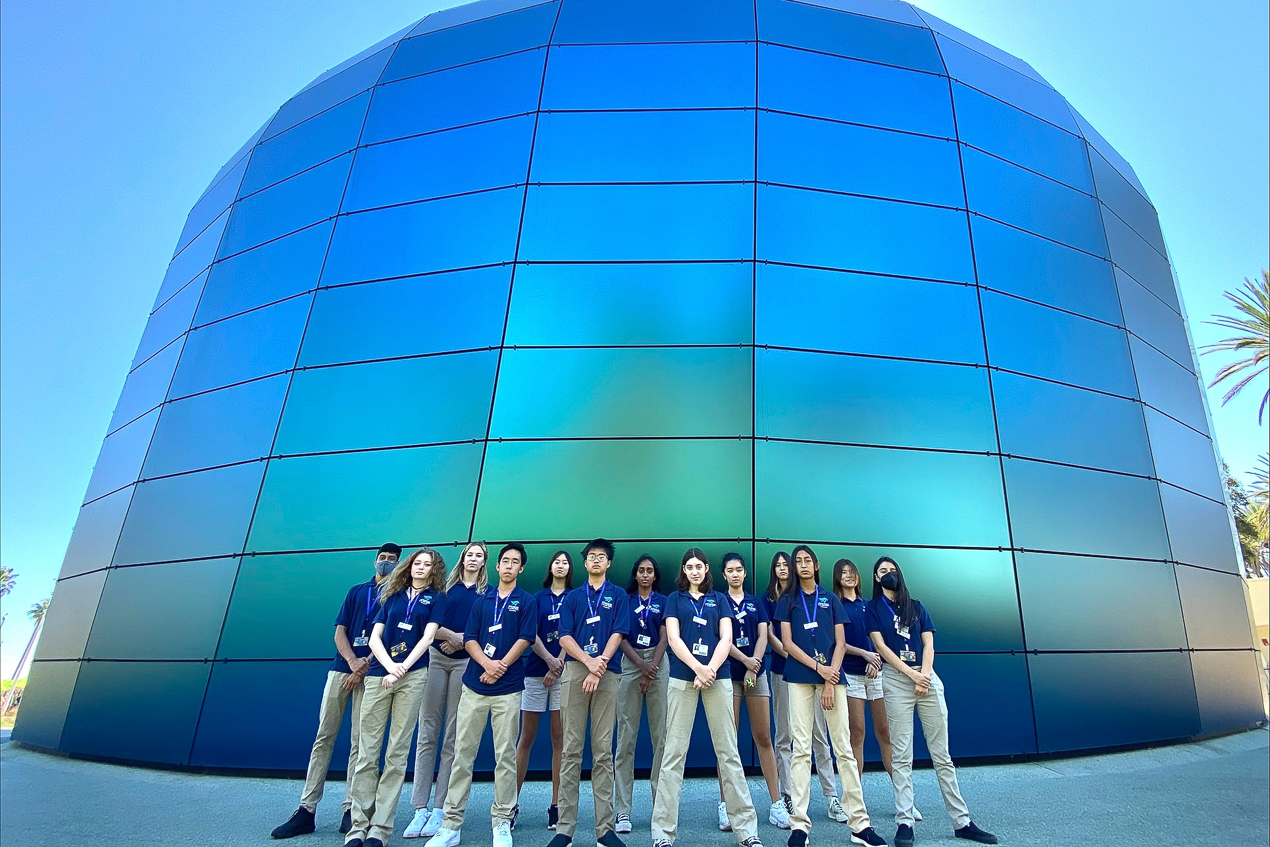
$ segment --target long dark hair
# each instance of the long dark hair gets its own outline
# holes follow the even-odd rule
[[[637,593],[638,589],[638,584],[636,576],[639,567],[642,563],[647,562],[651,564],[654,572],[654,578],[652,588],[652,592],[661,593],[661,582],[662,576],[660,572],[659,566],[655,558],[648,554],[641,554],[635,561],[631,569],[630,580],[626,590],[628,594],[633,595]]]
[[[713,589],[712,576],[708,559],[703,551],[695,547],[687,550],[681,559],[681,567],[676,580],[676,587],[683,592],[689,592],[691,585],[684,572],[684,567],[690,559],[697,558],[706,565],[705,575],[699,590],[704,594],[709,594]]]
[[[815,566],[813,574],[816,585],[820,584],[819,568],[820,564],[814,552],[808,545],[801,544],[794,547],[791,553],[790,562],[790,578],[784,593],[789,594],[796,590],[800,590],[800,581],[796,573],[794,565],[794,560],[799,552],[804,552],[808,554],[812,560]]]
[[[895,567],[899,582],[896,591],[896,598],[893,604],[900,617],[902,626],[911,626],[915,619],[913,603],[901,569],[894,559],[887,556],[882,556],[876,562],[873,569],[873,581],[872,598],[876,599],[883,596],[882,589],[878,577],[878,568],[885,563],[889,563]]]
[[[857,583],[855,593],[858,599],[863,599],[862,582],[858,568],[850,559],[842,558],[835,563],[833,570],[832,583],[833,593],[841,600],[845,599],[841,583],[843,572],[849,569],[854,574]]]
[[[766,595],[767,599],[773,602],[777,601],[782,593],[779,587],[779,579],[776,574],[776,568],[779,561],[783,558],[786,562],[787,570],[791,571],[792,578],[792,561],[789,555],[782,551],[777,551],[772,557],[769,575],[769,584],[767,588]],[[786,581],[794,581],[790,579]]]
[[[559,550],[552,555],[548,561],[548,565],[543,584],[543,588],[551,588],[554,580],[551,570],[551,564],[560,556],[564,556],[569,565],[569,569],[565,576],[565,587],[567,591],[573,588],[573,561],[571,555],[565,550]]]

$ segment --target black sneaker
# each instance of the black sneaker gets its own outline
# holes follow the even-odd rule
[[[764,847],[760,839],[756,836],[744,839],[741,843],[741,847]]]
[[[344,810],[340,826],[338,830],[340,834],[346,834],[351,831],[352,823],[351,810]]]
[[[547,814],[548,819],[547,826],[547,830],[555,830],[558,824],[559,816],[558,807],[555,803],[548,807]]]
[[[573,839],[569,836],[563,834],[557,833],[550,841],[547,847],[567,847],[571,844]]]
[[[358,838],[354,838],[349,840],[344,843],[343,847],[365,847],[362,839]]]
[[[607,847],[627,847],[625,843],[617,835],[614,831],[610,830],[597,839],[597,844]]]
[[[871,847],[886,847],[887,843],[884,839],[879,836],[872,827],[868,827],[858,832],[853,832],[851,836],[851,841],[853,844],[864,845]]]
[[[805,831],[794,829],[791,832],[787,840],[787,847],[806,847],[808,839],[807,833]]]
[[[793,810],[792,803],[792,797],[788,794],[782,794],[782,800],[785,806],[786,812],[787,814],[792,815]]]
[[[363,847],[384,847],[384,843],[380,839],[373,837],[366,839],[363,843]]]
[[[271,837],[275,839],[284,839],[315,832],[315,814],[300,806],[287,821],[272,830]]]
[[[513,832],[515,829],[518,816],[520,812],[519,805],[515,804],[511,812],[510,828]]]
[[[895,847],[913,847],[914,841],[914,831],[912,827],[908,825],[900,824],[897,829],[894,839]]]
[[[973,841],[984,844],[998,844],[998,838],[994,835],[981,829],[971,820],[966,826],[956,829],[954,833],[956,837]]]

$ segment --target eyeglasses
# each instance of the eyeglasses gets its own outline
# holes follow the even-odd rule
[[[592,562],[601,562],[609,560],[607,555],[608,554],[591,552],[587,555],[586,560]]]

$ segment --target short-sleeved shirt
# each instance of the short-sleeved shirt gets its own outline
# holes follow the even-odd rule
[[[385,625],[380,638],[391,658],[398,662],[404,661],[420,640],[427,625],[444,615],[446,604],[446,596],[433,589],[427,589],[410,600],[405,589],[389,597],[378,609],[373,623]],[[410,668],[411,672],[428,666],[428,654],[426,650],[420,659]],[[386,676],[386,670],[376,662],[368,672],[368,676]]]
[[[746,593],[739,603],[729,594],[724,594],[729,606],[733,622],[733,644],[746,655],[753,655],[758,636],[758,627],[760,623],[771,623],[762,602],[752,594]],[[747,669],[744,663],[730,657],[729,661],[730,675],[733,680],[744,680]],[[764,649],[764,660],[766,663],[766,649]]]
[[[504,658],[518,640],[524,640],[532,644],[537,634],[537,607],[534,597],[517,586],[504,597],[500,597],[497,588],[492,587],[473,605],[464,633],[464,642],[475,642],[488,657],[495,659]],[[524,663],[515,661],[494,684],[487,685],[479,680],[484,670],[476,661],[469,661],[463,676],[463,684],[482,696],[497,696],[524,691]]]
[[[364,583],[360,583],[350,588],[335,620],[335,626],[344,626],[353,652],[359,659],[370,656],[369,638],[377,609],[378,587],[375,580]],[[351,666],[338,652],[329,670],[345,673],[351,673]]]
[[[886,645],[905,663],[914,667],[921,667],[923,649],[921,636],[923,632],[936,632],[935,627],[928,613],[919,601],[912,600],[914,619],[906,631],[901,625],[897,610],[883,594],[876,597],[867,604],[867,631],[872,632],[880,632]]]
[[[847,617],[842,605],[832,593],[818,586],[814,594],[806,594],[799,587],[783,595],[776,609],[775,620],[790,623],[793,643],[811,657],[824,664],[830,663],[836,644],[836,626],[846,623]],[[821,684],[823,680],[816,670],[791,657],[786,662],[784,676],[787,682],[795,684]]]
[[[867,601],[857,595],[854,601],[840,600],[848,618],[848,622],[845,628],[845,640],[847,644],[874,653],[874,647],[868,632],[866,620],[867,608]],[[865,675],[867,668],[867,663],[863,657],[851,654],[845,654],[841,668],[842,673],[856,675]]]
[[[765,592],[761,599],[764,610],[771,626],[776,629],[775,636],[780,639],[779,626],[775,618],[775,611],[779,601],[772,600]],[[774,674],[783,676],[787,659],[772,649],[770,663],[770,670]]]
[[[488,590],[489,586],[479,587],[477,583],[469,586],[460,581],[446,591],[446,605],[444,615],[440,622],[441,627],[462,635],[472,608],[480,597]],[[446,655],[461,656],[467,655],[462,651]],[[439,639],[436,645],[439,649],[441,643]]]
[[[586,653],[593,656],[601,655],[610,637],[615,633],[624,636],[628,635],[630,617],[628,595],[622,589],[606,580],[598,592],[587,583],[571,591],[562,606],[559,630],[560,637],[571,636]],[[621,651],[615,651],[608,663],[609,671],[621,674]],[[566,655],[566,662],[574,660],[572,656]]]
[[[652,590],[647,601],[643,600],[638,593],[629,594],[630,617],[627,640],[638,650],[644,650],[655,646],[660,640],[660,634],[666,607],[666,596]]]
[[[720,640],[720,620],[732,618],[730,604],[721,592],[710,592],[694,599],[687,591],[675,591],[667,597],[665,619],[676,618],[679,623],[680,637],[698,661],[704,664],[708,662]],[[672,678],[691,681],[696,678],[696,673],[671,650],[670,655],[669,673]]]
[[[553,656],[559,657],[561,650],[559,639],[559,624],[560,614],[567,592],[561,592],[558,596],[549,588],[545,588],[534,594],[537,616],[537,637],[541,638],[545,649]],[[531,648],[525,651],[524,666],[524,676],[540,678],[545,677],[549,669],[545,661],[535,651]]]

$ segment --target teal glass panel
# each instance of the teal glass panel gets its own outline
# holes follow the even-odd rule
[[[531,186],[527,196],[519,252],[522,261],[631,261],[736,260],[753,256],[754,187],[742,184],[715,184],[711,185]]]
[[[481,444],[460,445],[313,456],[271,460],[247,546],[248,551],[283,551],[361,547],[391,538],[403,546],[468,538],[482,451]]]
[[[376,83],[393,51],[391,46],[375,53],[339,72],[309,86],[293,97],[282,106],[265,131],[264,137],[269,138],[294,126],[372,87]]]
[[[938,76],[811,52],[763,44],[759,51],[759,104],[762,108],[948,138],[955,138],[950,94],[947,81]]]
[[[499,354],[489,351],[306,370],[297,373],[292,383],[274,453],[285,454],[412,445],[485,438]],[[418,405],[407,398],[429,399]]]
[[[186,332],[190,327],[194,313],[204,289],[207,276],[206,272],[190,282],[150,315],[132,363],[134,369]]]
[[[993,60],[972,49],[942,35],[936,35],[936,40],[949,75],[954,79],[1025,111],[1041,119],[1074,133],[1079,130],[1063,97],[1047,85]]]
[[[589,539],[600,533],[615,539],[649,537],[671,539],[751,537],[751,442],[741,439],[714,440],[670,440],[518,442],[490,443],[485,462],[474,532],[476,537],[495,539]]]
[[[754,112],[747,110],[595,112],[581,113],[565,112],[541,114],[534,143],[532,182],[692,182],[753,179],[754,171]]]
[[[131,486],[84,505],[79,510],[59,575],[61,579],[105,568],[110,565],[125,517],[135,489]]]
[[[1115,264],[1180,314],[1181,308],[1168,260],[1113,214],[1104,211],[1102,216],[1111,258]]]
[[[1217,501],[1223,499],[1223,486],[1212,442],[1204,435],[1148,407],[1145,413],[1158,478],[1177,486]]]
[[[894,275],[956,281],[974,281],[965,212],[850,196],[763,185],[758,191],[758,259]]]
[[[347,212],[524,183],[535,122],[533,116],[522,116],[375,145],[360,150],[353,168],[343,206]]]
[[[234,206],[218,253],[220,257],[229,256],[334,216],[338,211],[353,156],[346,154],[257,193],[241,199]]]
[[[755,99],[754,71],[755,55],[753,44],[728,43],[680,45],[673,44],[592,46],[552,46],[542,97],[542,108],[549,111],[565,110],[701,108],[753,107]]]
[[[159,416],[159,410],[155,410],[107,436],[102,445],[84,499],[86,503],[137,481]]]
[[[78,659],[83,658],[108,571],[102,570],[80,576],[59,580],[55,587],[51,602],[43,620],[34,660]]]
[[[213,266],[194,320],[195,325],[204,324],[312,290],[316,286],[331,237],[332,222],[324,222],[221,261]]]
[[[763,40],[831,54],[935,73],[943,73],[944,68],[930,31],[922,27],[907,26],[865,16],[846,14],[814,5],[783,0],[757,0],[759,34]]]
[[[370,98],[368,92],[344,102],[256,146],[252,153],[246,174],[243,179],[240,194],[247,195],[292,176],[349,151],[356,147]]]
[[[119,565],[238,554],[241,550],[263,471],[262,462],[234,466],[148,481],[138,485],[115,553],[114,564]]]
[[[147,478],[263,458],[269,455],[287,390],[288,376],[281,375],[203,394],[166,404],[147,457],[144,474]]]
[[[247,165],[248,158],[244,155],[228,172],[210,186],[188,215],[173,255],[179,253],[230,206],[235,199]]]
[[[1063,650],[1150,650],[1186,648],[1186,639],[1173,568],[1168,562],[1119,560],[1081,556],[1067,556],[1032,553],[1016,553],[1016,571],[1029,649],[1046,651]]]
[[[738,41],[754,39],[754,8],[752,3],[741,0],[701,0],[691,3],[684,3],[677,0],[644,0],[640,3],[564,2],[552,41],[554,45],[565,44]]]
[[[490,437],[637,437],[738,436],[751,434],[753,361],[750,349],[734,348],[661,348],[510,350],[503,353]]]
[[[1200,713],[1201,731],[1207,734],[1251,727],[1266,720],[1260,679],[1265,671],[1259,653],[1254,651],[1232,652],[1197,652],[1190,655]]]
[[[987,371],[981,368],[815,353],[763,350],[758,353],[755,376],[756,390],[756,436],[940,449],[994,451],[996,444]]]
[[[1160,490],[1173,558],[1179,562],[1237,574],[1240,569],[1240,558],[1235,546],[1231,521],[1225,505],[1179,489],[1167,484],[1161,484]]]
[[[1197,377],[1188,370],[1149,345],[1132,336],[1129,341],[1139,389],[1143,401],[1152,407],[1182,422],[1201,433],[1208,434],[1208,423]]]
[[[1108,261],[979,216],[972,216],[971,221],[978,281],[983,286],[1120,326],[1122,319],[1112,264]]]
[[[753,267],[748,263],[633,264],[536,264],[517,267],[506,338],[507,345],[555,345],[748,344],[753,340]]]
[[[514,259],[524,193],[522,188],[510,188],[364,212],[342,217],[337,225],[322,278],[323,285],[330,285],[506,262]],[[470,225],[473,220],[483,222],[479,228]]]
[[[211,264],[217,253],[230,213],[226,211],[187,245],[182,251],[175,255],[169,264],[154,303],[154,309],[158,309],[191,280],[198,276]]]
[[[1099,199],[1113,212],[1162,255],[1167,255],[1167,249],[1161,234],[1156,211],[1150,202],[1112,166],[1106,160],[1098,151],[1090,149],[1089,158]]]
[[[137,367],[128,375],[115,408],[107,431],[114,432],[158,406],[164,401],[184,345],[182,340],[169,345]]]
[[[214,657],[238,563],[236,557],[203,561],[111,569],[99,604],[85,655],[92,659],[208,659]]]
[[[1006,459],[1004,464],[1014,542],[1021,549],[1163,560],[1169,557],[1157,485],[1154,480],[1016,459]]]
[[[995,457],[920,451],[781,442],[756,443],[755,487],[757,492],[755,537],[813,541],[839,539],[862,545],[916,544],[936,546],[1009,547],[999,464]],[[901,480],[921,478],[925,497],[942,505],[939,509],[914,509],[903,506],[909,499]]]
[[[1243,578],[1236,574],[1222,573],[1180,565],[1176,565],[1177,587],[1180,594],[1188,644],[1191,649],[1248,649],[1254,646],[1252,627]]]
[[[382,83],[457,66],[545,45],[550,39],[559,4],[547,3],[530,7],[522,11],[499,15],[464,25],[445,28],[401,41],[383,74]]]
[[[298,364],[308,366],[497,346],[502,336],[511,267],[496,267],[319,290],[316,295]],[[461,320],[436,320],[437,315],[463,316]]]
[[[759,154],[758,177],[762,181],[961,208],[965,205],[960,165],[955,142],[773,112],[763,112],[759,120]]]
[[[1192,372],[1195,364],[1183,317],[1117,267],[1116,276],[1126,327],[1129,331]]]
[[[973,363],[984,363],[984,343],[977,295],[973,286],[953,284],[940,284],[908,279],[762,264],[758,268],[757,293],[757,343],[796,348]]]
[[[169,396],[174,398],[281,372],[293,368],[312,297],[296,297],[273,306],[193,329],[187,337],[183,354],[172,383]]]
[[[1012,755],[1021,752],[1035,752],[1036,746],[1028,673],[1028,659],[1022,655],[937,654],[935,668],[945,686],[945,697],[952,727],[949,739],[950,754],[955,757]],[[915,759],[930,759],[920,732],[915,732]],[[942,633],[936,636],[938,644],[943,637]]]
[[[80,667],[80,662],[37,662],[32,664],[13,731],[13,740],[51,750],[58,749]]]

